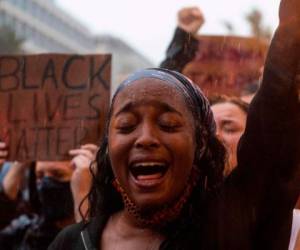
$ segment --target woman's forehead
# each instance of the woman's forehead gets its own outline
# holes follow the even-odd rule
[[[58,170],[62,171],[66,172],[65,171],[69,172],[70,170],[73,171],[71,167],[70,169],[70,162],[68,161],[38,161],[36,164],[36,170],[39,171],[39,170],[46,171]]]
[[[128,102],[137,102],[149,100],[164,100],[169,102],[172,101],[172,103],[183,104],[185,105],[183,93],[180,90],[176,85],[164,80],[153,78],[143,78],[134,81],[127,85],[119,92],[115,98],[114,102],[114,106],[121,103]]]
[[[234,116],[243,117],[245,120],[245,118],[247,115],[245,111],[238,105],[235,103],[229,101],[225,101],[225,102],[216,103],[211,106],[212,111],[215,116],[216,114],[229,117]]]
[[[175,91],[180,92],[179,88],[175,85],[179,83],[176,83],[161,79],[149,77],[144,77],[146,78],[141,78],[131,82],[127,83],[123,90],[122,91],[135,89],[135,91],[146,92],[151,88],[154,92],[158,94],[166,90],[169,91]]]

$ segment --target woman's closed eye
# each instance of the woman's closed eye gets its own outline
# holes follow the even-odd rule
[[[179,118],[177,114],[173,114],[169,113],[171,114],[165,114],[161,116],[158,122],[159,125],[162,130],[168,132],[176,132],[183,126],[182,121],[180,121],[180,116]]]
[[[115,123],[115,127],[119,132],[120,133],[129,133],[133,131],[137,124],[137,120],[134,115],[130,114],[123,114],[125,115],[121,115],[116,119]]]
[[[224,126],[223,127],[223,131],[227,133],[235,133],[240,131],[240,129],[237,125],[230,123],[229,123]]]

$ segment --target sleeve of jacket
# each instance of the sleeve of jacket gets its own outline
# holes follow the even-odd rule
[[[53,242],[49,245],[48,250],[94,250],[92,249],[88,249],[84,246],[81,235],[81,231],[83,227],[83,223],[80,223],[76,224],[70,225],[63,229],[56,237]]]
[[[196,52],[198,48],[198,40],[192,35],[177,27],[173,38],[168,48],[166,53],[166,57],[160,65],[160,67],[180,72],[184,69],[185,65],[191,61],[195,56]]]
[[[300,185],[299,171],[300,163],[300,116],[299,93],[299,83],[297,83],[297,74],[300,56],[300,31],[298,26],[284,26],[278,28],[272,40],[267,57],[261,87],[250,106],[245,133],[242,137],[238,149],[238,166],[230,178],[234,179],[239,189],[243,191],[249,201],[250,207],[256,226],[256,241],[259,245],[259,249],[287,249],[292,210],[298,198]]]

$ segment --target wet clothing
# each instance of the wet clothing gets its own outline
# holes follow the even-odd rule
[[[12,221],[10,225],[3,229],[0,233],[0,250],[46,250],[49,245],[53,240],[56,236],[60,230],[52,224],[54,223],[44,221],[40,216],[33,214],[31,215],[22,215],[16,219]]]
[[[35,188],[30,188],[35,186],[35,176],[34,169],[31,167],[25,175],[24,185],[14,201],[8,198],[4,191],[3,184],[3,180],[8,171],[14,166],[10,162],[6,162],[3,166],[0,173],[0,230],[9,225],[11,221],[21,215],[26,214],[32,214],[37,212],[39,207],[39,203],[35,194]],[[31,180],[34,180],[34,183],[31,183]]]
[[[182,72],[186,64],[192,60],[196,54],[199,45],[199,41],[190,34],[179,28],[176,28],[174,36],[168,48],[166,53],[166,57],[162,63],[160,65],[161,68],[167,68],[165,69],[175,70],[179,72]]]
[[[298,199],[299,189],[299,178],[296,178],[299,168],[300,158],[300,108],[297,89],[294,80],[300,55],[300,42],[291,38],[288,45],[283,46],[286,42],[286,30],[278,30],[270,47],[266,63],[263,81],[260,89],[251,104],[248,116],[246,130],[240,141],[238,149],[238,166],[227,178],[217,193],[210,195],[205,202],[199,223],[199,232],[187,226],[175,236],[171,236],[184,243],[185,247],[179,249],[220,250],[283,250],[288,248],[293,207]],[[64,229],[50,246],[48,250],[76,250],[99,249],[100,237],[107,221],[100,218],[92,219],[86,226],[82,223],[70,226]],[[163,245],[161,249],[171,250],[178,249],[171,239],[169,245]]]
[[[103,229],[105,225],[105,222],[100,223],[97,219],[93,218],[86,226],[83,222],[68,226],[63,230],[59,234],[53,243],[49,246],[48,250],[66,249],[71,250],[94,250],[98,249],[97,245],[98,246],[100,242],[99,238]]]
[[[20,199],[13,201],[7,198],[3,190],[0,193],[0,220],[2,227],[0,233],[0,250],[46,250],[51,242],[52,242],[61,229],[56,227],[53,222],[53,218],[57,218],[57,216],[49,216],[50,211],[47,215],[49,219],[46,220],[44,216],[41,216],[31,212],[24,210],[22,216],[18,210],[18,206],[21,204]],[[56,203],[55,206],[56,210],[52,207],[48,210],[52,210],[52,214],[58,211],[60,215],[65,215],[69,210],[64,210],[69,200],[65,192],[54,189],[54,191],[57,191],[56,197],[64,195],[65,201],[64,206],[60,205],[57,210]],[[54,201],[52,202],[63,202],[53,197],[46,197]],[[72,206],[74,202],[71,200]],[[69,182],[67,186],[70,186]]]

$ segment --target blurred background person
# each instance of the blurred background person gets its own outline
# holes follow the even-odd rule
[[[217,134],[219,138],[225,146],[227,150],[227,162],[225,168],[224,175],[227,176],[234,168],[237,164],[236,153],[237,155],[237,147],[239,140],[245,129],[248,109],[248,104],[238,97],[232,97],[217,95],[212,97],[210,101],[217,127]],[[205,21],[203,13],[198,7],[189,7],[179,10],[177,18],[177,27],[172,41],[167,50],[166,59],[161,63],[161,67],[181,72],[187,63],[191,61],[194,57],[198,48],[198,41],[196,36],[203,25]],[[254,96],[252,91],[248,101]],[[249,95],[250,89],[247,93],[245,89],[245,95]],[[254,88],[256,93],[258,88]]]
[[[177,27],[175,33],[169,46],[166,53],[166,57],[162,63],[161,61],[160,67],[178,71],[178,72],[182,72],[184,66],[194,58],[198,47],[198,41],[196,37],[198,32],[204,24],[205,20],[204,16],[201,10],[197,7],[188,7],[180,10],[177,15]]]
[[[182,72],[186,65],[194,59],[199,48],[199,42],[202,42],[197,39],[197,35],[203,26],[205,22],[204,14],[200,8],[196,7],[189,7],[180,9],[177,15],[177,27],[175,33],[169,46],[166,53],[166,58],[161,62],[160,67]],[[260,80],[256,80],[245,84],[242,89],[240,95],[241,100],[249,104],[258,90]],[[260,75],[262,75],[263,67],[259,71]]]
[[[216,124],[216,132],[219,139],[224,145],[226,149],[227,153],[227,160],[225,165],[224,174],[227,177],[233,169],[237,166],[237,150],[239,141],[245,130],[248,111],[249,105],[237,97],[219,96],[215,96],[210,98],[211,107],[214,117]]]
[[[62,228],[77,221],[81,221],[81,215],[78,209],[81,203],[81,213],[86,214],[88,209],[86,202],[80,203],[89,191],[91,178],[89,167],[94,158],[98,147],[90,143],[82,146],[78,149],[70,150],[69,154],[73,157],[71,161],[64,161],[60,162],[54,161],[37,161],[34,165],[25,163],[13,163],[3,178],[2,183],[0,211],[2,216],[2,211],[6,212],[10,218],[15,217],[10,223],[6,220],[7,226],[3,223],[2,227],[4,227],[0,232],[0,249],[6,250],[15,249],[32,249],[40,250],[47,249],[48,246]],[[27,180],[29,187],[31,209],[26,211],[16,211],[21,200],[19,196],[24,185],[24,180]],[[33,174],[33,176],[25,176],[28,172]]]

